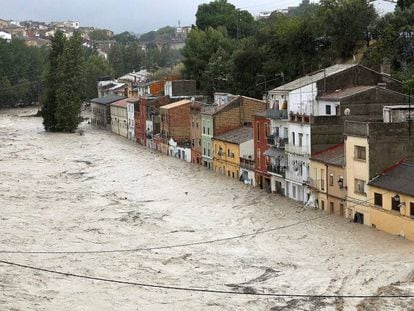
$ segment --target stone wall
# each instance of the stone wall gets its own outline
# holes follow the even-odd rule
[[[339,89],[343,89],[347,87],[357,86],[362,85],[376,85],[380,83],[385,83],[388,89],[401,92],[402,88],[401,83],[384,75],[380,73],[367,68],[363,66],[357,66],[328,77],[317,82],[317,87],[319,91],[320,95],[330,93],[335,91]]]
[[[313,118],[311,125],[311,153],[312,155],[318,152],[339,144],[343,142],[344,122],[344,118],[339,116],[319,116]]]
[[[376,176],[382,172],[387,168],[398,162],[402,159],[408,158],[406,159],[414,160],[414,122],[410,126],[407,122],[403,123],[383,123],[378,122],[374,123],[369,123],[368,128],[369,155],[370,159],[370,170],[369,175],[370,179]]]

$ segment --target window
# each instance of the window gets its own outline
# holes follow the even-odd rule
[[[257,149],[257,167],[260,168],[261,164],[261,153],[260,149]]]
[[[383,205],[383,198],[382,194],[378,193],[374,193],[374,204],[378,207],[382,207]]]
[[[400,201],[398,201],[394,198],[396,197],[392,197],[391,202],[392,210],[395,211],[400,212]]]
[[[333,215],[334,211],[334,203],[332,202],[330,202],[330,213],[332,213]]]
[[[344,216],[344,204],[340,204],[340,216]]]
[[[232,177],[234,180],[235,176],[235,173],[233,171],[232,173]]]
[[[192,128],[194,128],[194,121],[192,121]]]
[[[208,126],[207,130],[207,134],[210,135],[210,128]]]
[[[343,176],[339,176],[338,185],[340,189],[343,189],[344,187],[344,178]]]
[[[326,115],[331,115],[331,106],[330,105],[326,105],[325,107],[325,111]]]
[[[228,169],[228,177],[230,177],[230,171]]]
[[[355,179],[354,181],[354,185],[355,187],[354,192],[358,194],[364,194],[365,196],[365,181],[359,179]]]
[[[274,133],[275,137],[280,137],[280,131],[279,127],[275,127],[274,129]]]
[[[330,174],[329,179],[329,184],[330,186],[334,186],[334,175],[332,174]]]
[[[321,201],[321,208],[324,212],[325,208],[325,203],[322,199]]]
[[[413,218],[414,218],[414,202],[411,202],[410,205],[410,217]]]
[[[292,194],[293,198],[296,198],[296,186],[293,185],[292,188]]]
[[[196,122],[196,128],[198,128],[198,122]]]
[[[206,148],[204,146],[203,151],[203,155],[206,155]]]
[[[203,134],[207,133],[205,131],[205,126],[203,126]]]
[[[296,145],[295,136],[295,132],[292,132],[292,144],[293,146]]]
[[[361,146],[355,146],[354,153],[354,155],[355,159],[365,161],[366,159],[366,148]]]
[[[268,129],[268,125],[266,122],[264,125],[265,132],[265,136],[268,137],[269,136]]]
[[[256,123],[257,137],[257,141],[260,141],[260,123],[258,122]]]
[[[302,147],[303,145],[303,134],[301,133],[298,134],[299,140],[299,146]]]

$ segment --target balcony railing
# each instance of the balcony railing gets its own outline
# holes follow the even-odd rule
[[[292,144],[286,144],[285,147],[286,152],[295,154],[305,156],[310,156],[310,153],[307,146],[296,146]]]
[[[268,145],[273,146],[280,149],[285,149],[285,145],[288,143],[288,139],[286,138],[282,138],[274,135],[270,135],[267,140]]]
[[[254,170],[255,165],[255,161],[243,158],[240,158],[240,167],[248,170]]]
[[[301,123],[305,123],[309,124],[313,122],[313,116],[309,114],[305,113],[298,113],[290,112],[289,116],[289,120],[290,122]]]
[[[275,174],[280,175],[284,178],[285,178],[287,169],[287,167],[278,165],[269,164],[268,163],[267,168],[268,173],[271,173]]]
[[[317,189],[318,189],[318,184],[316,179],[309,177],[308,177],[307,181],[307,185],[312,188]]]

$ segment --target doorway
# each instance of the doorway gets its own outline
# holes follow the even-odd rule
[[[360,224],[364,224],[364,214],[362,213],[357,213],[359,212],[355,213],[354,220],[354,222]]]

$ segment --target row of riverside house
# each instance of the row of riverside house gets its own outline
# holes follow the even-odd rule
[[[92,101],[92,124],[99,126],[110,124],[113,132],[168,155],[202,166],[214,172],[273,193],[295,200],[307,206],[317,208],[343,216],[359,223],[414,240],[414,161],[414,127],[409,97],[402,93],[402,83],[387,75],[356,64],[339,64],[314,72],[269,91],[265,100],[224,93],[215,93],[213,102],[208,104],[204,97],[196,95],[195,81],[163,79],[164,92],[153,93],[150,88],[143,94],[133,94],[135,79],[122,96],[114,92]]]
[[[414,159],[413,120],[409,97],[401,92],[401,83],[387,75],[376,72],[363,66],[355,65],[335,65],[307,75],[270,91],[268,95],[268,110],[256,114],[254,127],[255,145],[255,168],[256,184],[268,192],[273,192],[314,207],[349,218],[355,222],[371,226],[380,230],[414,240],[414,163],[409,161]]]

